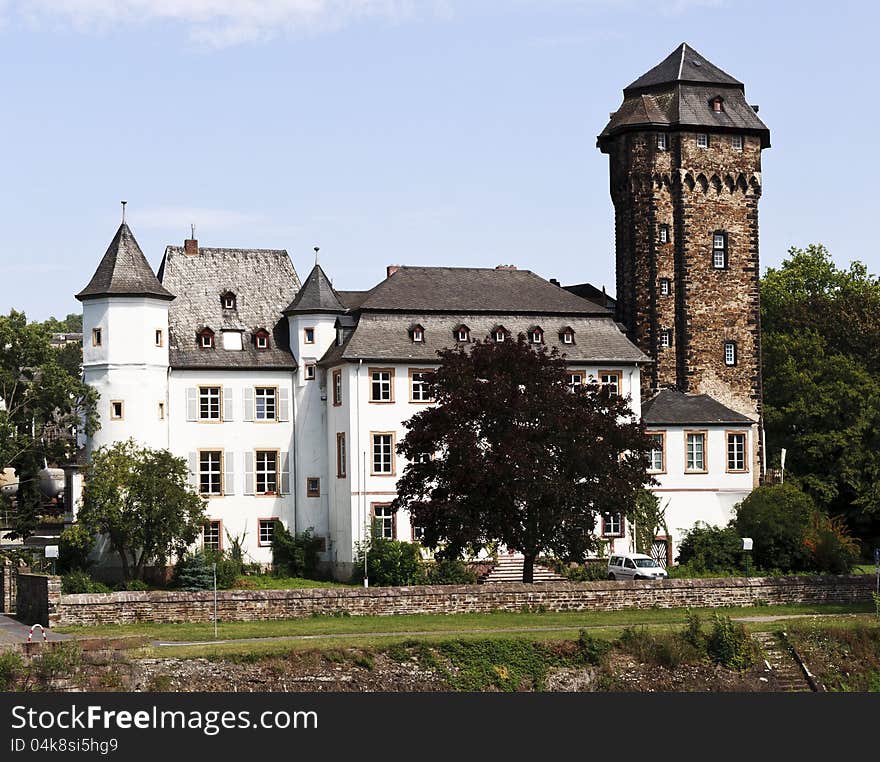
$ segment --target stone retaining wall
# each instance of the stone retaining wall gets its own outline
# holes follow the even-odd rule
[[[61,577],[26,573],[18,573],[17,578],[16,618],[28,625],[39,624],[46,626],[54,625],[58,623],[61,598]]]
[[[747,606],[762,602],[771,605],[799,603],[846,603],[871,601],[873,577],[860,575],[839,577],[805,576],[764,578],[678,579],[649,582],[561,582],[527,585],[516,583],[462,586],[425,586],[390,588],[325,588],[294,590],[234,590],[218,592],[218,616],[221,621],[272,620],[345,612],[350,615],[445,614],[533,609],[556,611],[615,610],[634,608],[654,608]],[[166,592],[162,591],[64,595],[49,618],[52,626],[116,624],[143,622],[212,622],[214,609],[213,592]]]
[[[16,607],[15,566],[6,559],[0,559],[0,613],[14,613]]]

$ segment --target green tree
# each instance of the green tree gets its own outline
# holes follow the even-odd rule
[[[792,484],[759,487],[737,506],[733,524],[741,537],[751,537],[754,542],[753,558],[756,566],[765,570],[798,571],[813,569],[812,555],[807,542],[816,508],[811,498]]]
[[[650,442],[625,399],[591,384],[571,389],[564,357],[543,347],[533,348],[521,334],[517,340],[499,343],[484,341],[441,351],[439,368],[428,376],[437,404],[415,414],[405,425],[408,431],[397,450],[407,461],[393,509],[407,508],[424,532],[422,543],[454,557],[500,542],[525,556],[523,582],[532,582],[534,561],[542,553],[579,561],[593,548],[595,519],[601,511],[628,513],[640,489],[651,479],[645,473]]]
[[[765,427],[772,462],[778,463],[780,449],[787,449],[786,479],[793,478],[828,512],[845,517],[849,526],[864,540],[880,539],[880,280],[855,261],[846,270],[837,268],[823,245],[812,245],[804,249],[792,248],[780,269],[769,269],[761,282],[763,339]]]
[[[137,445],[133,440],[99,448],[94,452],[87,472],[82,505],[78,519],[91,534],[106,536],[112,550],[119,554],[124,580],[142,579],[146,563],[165,564],[172,555],[180,556],[199,536],[206,517],[204,512],[206,501],[188,485],[188,467],[185,459],[176,457],[166,450],[155,450]]]
[[[97,413],[97,392],[81,382],[78,369],[67,367],[58,352],[49,345],[49,332],[43,324],[28,323],[23,313],[12,311],[8,316],[0,315],[0,468],[15,467],[19,480],[19,489],[16,498],[17,507],[13,514],[13,536],[26,537],[33,532],[42,509],[42,502],[37,486],[37,474],[46,461],[60,463],[72,459],[76,450],[75,432],[82,429],[87,434],[95,433],[99,425]]]

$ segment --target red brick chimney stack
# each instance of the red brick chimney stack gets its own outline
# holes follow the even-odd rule
[[[198,256],[199,252],[198,241],[195,237],[194,230],[194,224],[191,228],[191,237],[185,240],[184,244],[185,256]]]
[[[400,269],[401,265],[389,265],[386,269],[386,277],[390,278],[393,275]]]

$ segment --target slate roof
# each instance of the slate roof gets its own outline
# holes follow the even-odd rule
[[[176,297],[163,287],[144,256],[128,225],[123,221],[116,233],[98,267],[88,285],[75,296],[80,301],[108,296],[144,296],[167,300],[172,300]]]
[[[642,417],[647,425],[713,425],[724,424],[747,425],[754,424],[754,420],[731,409],[706,394],[688,394],[674,390],[666,389],[660,391],[653,397],[642,404]]]
[[[290,304],[300,287],[300,282],[286,250],[211,248],[199,248],[198,256],[186,256],[183,247],[167,246],[159,272],[161,282],[179,296],[169,308],[169,340],[170,362],[173,368],[293,368],[297,365],[290,351],[288,322],[281,312]],[[242,330],[243,351],[224,350],[221,332],[224,328]],[[215,332],[215,348],[202,349],[197,340],[197,331],[206,326]],[[268,350],[256,350],[253,333],[263,327],[271,333]],[[235,293],[237,310],[223,309],[220,297],[227,292]]]
[[[508,311],[492,313],[481,312],[437,313],[414,311],[410,313],[385,312],[362,312],[356,329],[342,346],[334,344],[318,363],[326,368],[346,361],[409,362],[436,363],[438,350],[455,345],[453,330],[462,324],[468,325],[472,339],[485,339],[496,326],[503,325],[513,338],[538,324],[543,329],[545,343],[551,347],[556,346],[572,363],[589,364],[649,362],[648,358],[621,333],[611,316],[526,314],[514,314]],[[424,343],[413,343],[409,328],[417,323],[424,327]],[[575,344],[567,345],[562,343],[558,332],[569,326],[575,331]]]
[[[333,287],[329,279],[319,264],[316,264],[289,306],[284,310],[284,314],[299,313],[341,313],[346,311],[346,307]]]
[[[369,291],[360,305],[361,311],[397,311],[418,313],[433,312],[562,314],[581,315],[611,315],[610,310],[574,295],[527,270],[404,266]]]
[[[729,132],[741,132],[759,135],[765,148],[770,146],[769,130],[746,100],[744,85],[710,62],[684,43],[668,57],[625,89],[623,102],[598,137],[598,144],[601,149],[612,136],[631,129],[656,128],[705,128]],[[710,101],[719,94],[723,99],[723,110],[715,113]]]

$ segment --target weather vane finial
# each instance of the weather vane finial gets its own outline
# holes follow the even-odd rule
[[[122,202],[121,200],[122,210],[122,221],[123,225],[125,223],[126,207],[127,201],[123,200]]]
[[[312,248],[314,248],[315,256],[315,266],[318,266],[319,262],[319,256],[318,258],[319,250],[320,250],[318,246],[316,246]]]

